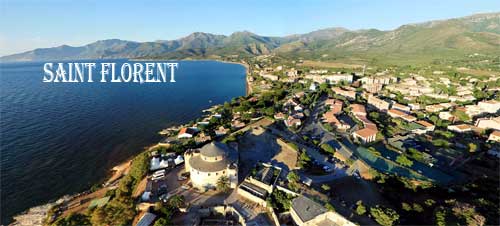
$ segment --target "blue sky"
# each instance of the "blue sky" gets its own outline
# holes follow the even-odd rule
[[[116,38],[137,41],[147,41],[176,39],[197,31],[228,35],[235,31],[247,30],[261,35],[276,36],[308,32],[322,28],[335,27],[344,27],[350,29],[375,28],[384,30],[393,29],[403,24],[458,17],[484,12],[500,12],[500,0],[420,0],[416,1],[396,0],[381,0],[377,1],[347,0],[341,1],[329,0],[295,1],[287,0],[257,1],[195,0],[143,1],[109,1],[87,0],[76,1],[64,0],[0,0],[0,56],[45,47],[52,47],[64,44],[78,46],[102,39]]]

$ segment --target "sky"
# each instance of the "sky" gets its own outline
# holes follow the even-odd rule
[[[396,0],[309,0],[255,0],[251,1],[203,0],[115,1],[82,0],[78,1],[62,0],[0,0],[0,56],[27,51],[37,48],[55,47],[65,44],[73,46],[81,46],[98,40],[115,38],[134,41],[148,41],[177,39],[196,31],[228,35],[236,31],[247,31],[266,36],[280,36],[305,33],[319,29],[333,27],[341,27],[352,29],[376,28],[382,30],[391,30],[405,24],[452,18],[487,12],[500,12],[500,0],[420,0],[416,1]]]

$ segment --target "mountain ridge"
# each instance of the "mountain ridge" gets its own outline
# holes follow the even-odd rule
[[[173,40],[160,40],[148,42],[139,42],[117,39],[100,40],[83,46],[75,46],[63,45],[51,48],[39,48],[29,51],[0,57],[1,62],[22,61],[67,60],[114,58],[165,58],[169,59],[200,58],[211,56],[222,56],[229,55],[252,56],[275,53],[285,56],[296,55],[315,58],[327,56],[333,58],[351,56],[363,56],[369,58],[388,56],[410,57],[414,55],[424,57],[428,55],[432,57],[447,57],[478,52],[491,53],[500,52],[500,13],[485,13],[456,18],[401,25],[397,29],[384,31],[376,29],[369,29],[351,30],[340,27],[322,29],[302,34],[289,35],[281,37],[263,36],[247,31],[238,31],[227,36],[202,32],[194,32],[184,37]]]

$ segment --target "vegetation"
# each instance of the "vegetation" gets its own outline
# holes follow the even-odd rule
[[[287,211],[290,209],[291,205],[291,201],[294,197],[290,194],[288,194],[276,188],[270,196],[269,195],[266,201],[267,201],[268,205],[278,210],[278,212],[282,212]]]
[[[399,220],[399,215],[393,210],[389,208],[382,208],[378,206],[370,208],[370,213],[377,223],[378,223],[383,226],[391,226],[397,224],[398,218]]]
[[[320,146],[323,151],[330,154],[335,154],[335,149],[333,147],[326,143],[322,143],[324,144],[320,144],[322,145]]]
[[[362,215],[366,213],[366,211],[367,211],[365,206],[364,206],[362,201],[360,200],[356,202],[356,212],[358,215]]]
[[[396,158],[396,162],[403,166],[410,167],[413,165],[413,161],[412,161],[409,159],[404,155],[400,155]]]
[[[218,179],[217,184],[217,189],[223,192],[228,192],[230,189],[230,185],[229,178],[226,176],[222,176]]]

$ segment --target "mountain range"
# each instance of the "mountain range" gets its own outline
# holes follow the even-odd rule
[[[208,58],[233,55],[248,56],[253,56],[272,53],[288,57],[324,58],[328,59],[347,58],[357,58],[367,60],[381,58],[391,60],[410,58],[422,58],[429,59],[452,58],[475,53],[496,54],[500,53],[500,13],[485,13],[459,18],[404,25],[393,30],[385,31],[375,29],[353,30],[342,28],[331,28],[319,30],[304,34],[291,35],[282,37],[270,37],[258,35],[247,31],[236,32],[228,36],[197,32],[176,40],[162,40],[151,42],[138,42],[115,39],[101,40],[87,45],[76,47],[65,45],[52,48],[41,48],[21,53],[0,57],[1,62],[20,61],[37,61],[118,58],[156,58],[173,59],[196,58]]]

